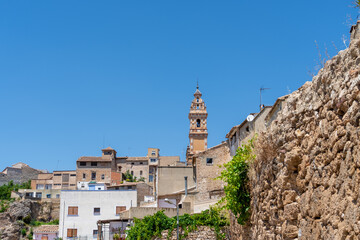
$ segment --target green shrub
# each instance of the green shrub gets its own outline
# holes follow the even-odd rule
[[[27,232],[25,228],[24,228],[22,229],[21,230],[21,234],[24,238],[25,237]]]
[[[138,219],[134,219],[134,226],[130,228],[127,232],[128,234],[127,239],[131,240],[146,239],[151,239],[156,236],[161,237],[161,232],[168,229],[168,238],[170,238],[172,232],[177,226],[176,221],[176,217],[170,218],[165,215],[163,211],[159,211],[153,215],[144,217],[142,220]],[[185,214],[179,217],[179,226],[184,230],[184,234],[179,236],[181,240],[190,232],[196,230],[197,226],[208,226],[212,227],[215,231],[219,240],[225,237],[220,233],[221,227],[228,225],[228,220],[225,215],[221,213],[219,208],[211,208],[210,210],[206,210],[198,214],[188,215],[190,214]]]
[[[225,207],[233,213],[237,219],[238,223],[244,225],[250,217],[250,204],[251,200],[249,186],[249,181],[248,172],[250,164],[252,163],[256,156],[253,152],[254,148],[254,138],[249,140],[248,144],[244,144],[238,148],[236,154],[230,162],[224,164],[225,169],[221,173],[221,175],[217,178],[223,180],[226,184],[224,188],[225,196],[221,201],[225,203]]]

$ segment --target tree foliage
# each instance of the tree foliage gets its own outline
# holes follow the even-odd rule
[[[7,184],[0,186],[0,200],[10,200],[11,195],[11,191],[17,191],[20,189],[30,189],[31,187],[31,180],[28,180],[30,181],[20,184],[14,184],[13,181],[11,181]]]
[[[168,238],[170,238],[172,232],[177,226],[176,221],[176,217],[170,218],[165,215],[163,211],[159,211],[153,215],[144,217],[144,219],[135,219],[134,226],[128,230],[127,240],[140,240],[151,239],[156,236],[161,237],[161,232],[168,229]],[[213,228],[217,234],[219,240],[225,238],[220,232],[221,227],[228,225],[228,220],[225,215],[220,212],[220,209],[212,208],[210,210],[206,210],[198,214],[188,215],[190,214],[185,214],[179,217],[179,226],[184,230],[184,234],[179,236],[181,240],[190,232],[196,230],[197,226],[209,226]]]
[[[224,188],[225,195],[222,201],[225,202],[225,208],[229,209],[237,218],[238,223],[244,225],[250,216],[250,204],[251,200],[249,188],[249,181],[248,172],[250,164],[255,158],[254,149],[254,139],[251,139],[247,144],[243,144],[242,146],[238,148],[236,154],[230,162],[224,164],[224,169],[218,179],[222,180],[227,184]]]

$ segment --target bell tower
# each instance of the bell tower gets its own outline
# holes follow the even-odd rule
[[[194,98],[191,104],[189,115],[188,117],[190,121],[190,125],[189,138],[190,144],[188,147],[186,157],[188,163],[191,164],[192,162],[192,156],[197,153],[207,150],[207,138],[208,134],[207,129],[207,118],[208,114],[207,113],[206,106],[202,98],[202,94],[199,90],[199,87],[197,83],[197,88],[194,94]]]

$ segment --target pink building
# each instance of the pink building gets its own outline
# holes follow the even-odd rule
[[[58,238],[58,234],[59,226],[57,225],[44,225],[40,226],[35,229],[34,230],[34,240],[54,240]]]

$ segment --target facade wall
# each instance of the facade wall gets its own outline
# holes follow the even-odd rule
[[[188,188],[194,187],[195,183],[193,177],[193,171],[192,167],[190,167],[162,166],[158,168],[158,195],[164,195],[174,193],[179,191],[183,191],[185,188],[185,182],[184,177],[187,176],[188,178]]]
[[[54,240],[58,239],[58,237],[57,233],[34,233],[34,240],[41,240],[44,238],[41,238],[46,236],[47,238],[45,239],[50,240]]]
[[[79,162],[76,175],[76,178],[77,182],[87,182],[94,181],[109,184],[111,183],[111,168],[110,163],[107,163],[99,166],[95,167],[96,166],[79,166]],[[96,173],[96,177],[92,179],[92,173]]]
[[[114,191],[61,191],[60,217],[59,228],[59,236],[66,240],[67,233],[67,229],[77,229],[78,237],[88,237],[89,240],[97,237],[93,235],[93,231],[97,229],[97,221],[105,219],[114,219],[119,217],[116,213],[116,206],[126,206],[126,209],[130,209],[131,206],[136,207],[137,205],[137,192],[134,190],[118,190]],[[75,217],[68,214],[68,206],[78,206],[78,213]],[[94,214],[94,208],[100,208],[100,215]]]
[[[219,197],[219,195],[223,189],[224,183],[220,180],[215,180],[216,177],[219,176],[223,168],[219,166],[231,160],[230,152],[227,143],[223,143],[205,151],[194,156],[196,159],[196,177],[197,175],[196,184],[196,188],[199,193],[196,196],[197,201],[203,201]],[[207,163],[207,159],[212,159],[212,164]]]

